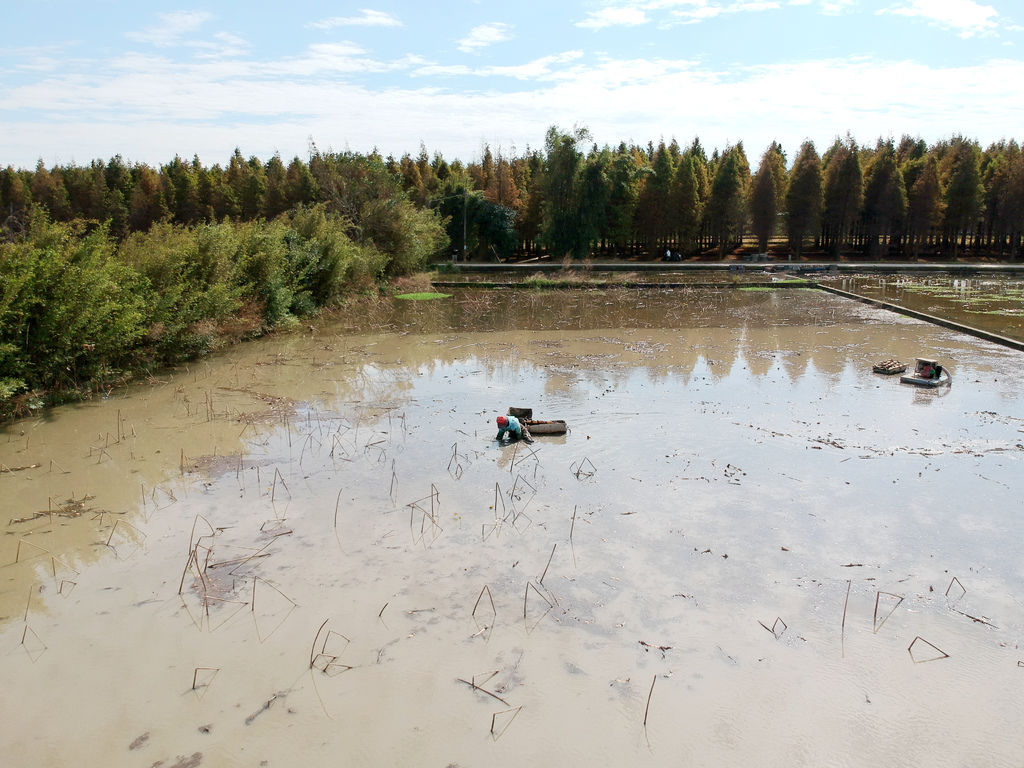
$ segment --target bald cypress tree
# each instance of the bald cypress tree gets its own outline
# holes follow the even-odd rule
[[[859,217],[863,199],[863,175],[859,157],[859,150],[855,141],[848,134],[844,142],[837,138],[823,158],[824,192],[823,231],[825,244],[832,258],[838,258],[842,247],[850,238],[852,225]]]
[[[807,141],[802,144],[790,176],[785,202],[789,245],[797,259],[801,258],[805,238],[819,227],[823,202],[821,161],[812,141]]]
[[[945,158],[944,200],[945,206],[945,230],[951,242],[953,259],[957,258],[958,248],[966,246],[968,235],[975,232],[982,208],[983,194],[980,166],[980,149],[976,142],[966,140],[962,137],[955,137]]]
[[[778,215],[783,206],[786,187],[786,179],[785,156],[779,143],[773,141],[762,157],[758,170],[750,184],[749,203],[752,230],[758,241],[758,251],[767,252],[769,239],[774,236],[777,227]]]
[[[746,225],[747,213],[747,194],[749,183],[749,166],[741,143],[727,149],[718,162],[712,183],[706,215],[721,258],[741,240]]]
[[[865,250],[869,257],[877,258],[885,252],[895,229],[902,225],[906,213],[907,201],[903,178],[896,161],[896,151],[891,141],[884,142],[880,139],[866,174],[863,210],[866,237]]]

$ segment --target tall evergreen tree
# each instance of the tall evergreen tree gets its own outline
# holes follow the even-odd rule
[[[797,259],[801,258],[805,238],[819,227],[823,202],[823,185],[821,161],[812,141],[806,141],[802,144],[791,173],[785,203],[787,215],[787,229],[789,245]]]
[[[966,140],[962,137],[954,137],[947,155],[946,174],[944,181],[945,229],[951,241],[953,259],[957,258],[958,248],[965,245],[968,235],[975,232],[982,207],[983,195],[980,167],[980,149],[976,142]]]
[[[866,174],[863,210],[866,238],[866,251],[869,257],[878,258],[885,250],[894,229],[902,224],[906,213],[907,200],[902,173],[898,167],[896,151],[891,140],[883,142],[880,138]]]
[[[938,167],[935,157],[929,156],[925,160],[920,171],[915,173],[915,179],[908,192],[907,221],[908,247],[910,255],[915,257],[920,253],[921,247],[932,229],[939,224],[942,218],[942,192],[939,179]]]
[[[557,127],[551,126],[547,131],[545,145],[543,217],[541,227],[541,237],[555,257],[585,258],[589,253],[590,240],[581,226],[580,215],[579,177],[584,158],[577,145],[590,138],[586,129],[578,128],[571,134],[562,133]]]
[[[769,239],[774,236],[778,222],[778,215],[783,206],[786,188],[786,179],[785,156],[781,146],[778,142],[773,141],[762,157],[758,170],[751,183],[749,197],[749,204],[753,233],[758,238],[758,252],[767,252]]]
[[[703,205],[697,169],[698,159],[689,151],[681,156],[674,178],[670,199],[670,208],[669,219],[671,228],[678,234],[680,251],[689,252],[694,249],[699,231]]]
[[[837,138],[823,158],[824,201],[823,224],[825,244],[833,258],[838,258],[844,242],[850,237],[852,225],[859,217],[863,199],[863,174],[856,142],[848,134],[845,142]]]
[[[750,179],[749,166],[741,142],[735,146],[729,148],[723,153],[715,171],[706,213],[711,231],[718,245],[720,259],[724,258],[728,252],[740,242],[746,225],[747,215],[747,193]]]

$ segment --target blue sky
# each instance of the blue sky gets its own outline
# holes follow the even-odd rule
[[[959,133],[986,144],[1004,138],[1024,139],[1024,5],[1018,0],[525,0],[514,3],[467,0],[255,3],[251,2],[143,3],[114,0],[0,0],[5,29],[0,49],[0,164],[34,168],[36,161],[83,164],[119,153],[127,160],[158,164],[197,153],[206,164],[225,163],[236,145],[247,156],[307,157],[310,138],[322,149],[416,155],[421,145],[450,159],[478,160],[484,145],[509,153],[542,146],[547,126],[587,126],[597,144],[700,139],[708,150],[742,140],[753,162],[773,139],[780,141],[791,160],[802,141],[812,139],[820,151],[848,131],[862,144],[909,134],[933,142]]]

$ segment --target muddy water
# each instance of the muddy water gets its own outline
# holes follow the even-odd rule
[[[929,276],[887,275],[882,276],[874,275],[824,276],[821,281],[853,292],[890,302],[1020,340],[1024,340],[1024,281],[1008,275],[993,275],[978,277],[960,277],[938,274]]]
[[[814,291],[771,292],[458,293],[444,302],[380,305],[311,334],[262,342],[98,401],[16,424],[0,440],[4,535],[0,540],[0,736],[8,765],[512,765],[565,763],[605,765],[1017,765],[1024,751],[1022,523],[1019,480],[1024,462],[1024,410],[1018,385],[1022,354]],[[869,372],[872,361],[926,352],[953,369],[953,388],[924,392]],[[538,416],[567,419],[569,435],[498,447],[493,418],[508,405],[531,405]]]

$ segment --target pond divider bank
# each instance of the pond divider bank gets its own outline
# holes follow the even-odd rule
[[[486,281],[432,281],[431,285],[435,288],[461,288],[504,289],[515,288],[529,290],[607,289],[612,288],[643,289],[690,289],[813,288],[816,284],[803,279],[791,279],[777,282],[767,281],[720,282],[666,282],[632,281],[564,280],[551,279],[538,281],[508,281],[504,282]]]
[[[828,271],[844,273],[880,273],[903,274],[946,273],[961,276],[1004,273],[1024,276],[1024,263],[922,262],[795,262],[785,261],[751,262],[740,261],[690,262],[645,262],[621,261],[573,263],[567,271],[561,262],[544,261],[513,263],[461,263],[441,262],[433,264],[431,268],[443,274],[473,273],[488,274],[505,272],[509,273],[558,272],[566,271],[582,274],[609,272],[669,273],[708,272],[759,272],[769,267],[774,273],[818,273]]]
[[[454,288],[554,290],[627,288],[631,289],[764,289],[809,288],[819,290],[924,321],[1013,349],[1024,351],[1024,341],[1022,341],[888,302],[839,289],[794,275],[792,278],[767,281],[659,282],[645,281],[608,281],[588,279],[548,279],[525,281],[458,281],[436,280],[431,282],[434,288]],[[974,271],[1024,273],[1024,265],[963,265],[936,267],[929,265],[899,265],[912,268],[907,270],[893,269],[891,265],[884,271],[901,272],[910,271],[917,272],[926,271],[970,273]],[[472,265],[467,271],[499,271],[503,265]],[[843,264],[844,271],[854,272],[863,271],[864,264]],[[681,271],[679,263],[662,267],[669,271]],[[728,270],[730,265],[720,264],[713,268],[721,271]],[[698,267],[706,269],[708,265],[685,265],[691,269]],[[562,268],[551,265],[553,272]],[[594,270],[602,271],[603,267],[594,266]],[[947,269],[951,266],[964,269]],[[522,266],[514,271],[522,271]]]
[[[809,282],[807,286],[816,288],[823,291],[928,322],[945,328],[963,333],[1014,349],[1024,351],[1024,342],[926,313],[906,308],[899,305],[868,297],[817,283]]]

